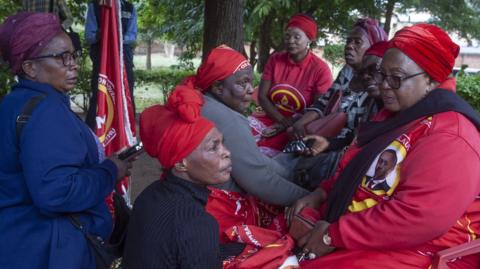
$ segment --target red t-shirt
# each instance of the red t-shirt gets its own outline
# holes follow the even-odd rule
[[[302,112],[304,108],[308,107],[313,103],[315,94],[322,94],[326,92],[333,82],[332,74],[327,64],[322,60],[311,52],[300,62],[296,63],[289,57],[287,52],[280,52],[272,55],[269,59],[264,69],[262,79],[270,81],[272,83],[268,93],[268,97],[276,106],[280,112],[295,113]]]

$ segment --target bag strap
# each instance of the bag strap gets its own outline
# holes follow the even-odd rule
[[[68,217],[73,226],[81,231],[82,231],[82,233],[86,234],[86,232],[85,228],[77,216],[70,214]]]
[[[43,94],[40,95],[36,96],[35,96],[29,99],[25,104],[23,108],[21,113],[17,116],[16,121],[16,130],[17,146],[19,145],[20,137],[22,130],[29,120],[35,107],[47,96]]]

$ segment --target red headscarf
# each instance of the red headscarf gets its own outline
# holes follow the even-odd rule
[[[200,115],[200,110],[203,103],[203,96],[199,91],[183,86],[177,86],[170,96],[165,106],[159,105],[155,105],[148,108],[141,113],[140,120],[140,135],[146,151],[151,156],[158,159],[160,163],[165,170],[169,170],[178,162],[189,155],[202,141],[207,134],[214,126],[214,124]]]
[[[15,15],[8,17],[4,23],[0,26],[0,53],[9,64],[13,74],[20,74],[23,61],[38,56],[50,40],[62,31],[58,18],[54,15],[49,13],[33,12],[20,12]]]
[[[453,42],[449,36],[439,27],[429,24],[418,24],[410,27],[405,27],[396,33],[392,40],[390,40],[388,47],[391,48],[397,48],[418,64],[432,79],[438,82],[442,82],[446,80],[453,68],[455,63],[455,59],[458,55],[459,51],[459,46]]]
[[[188,77],[184,80],[183,84],[190,87],[196,88],[203,92],[209,89],[213,82],[225,79],[236,72],[251,65],[244,56],[235,50],[225,45],[221,45],[211,50],[207,57],[197,71],[196,75]]]
[[[353,27],[359,27],[361,28],[367,33],[367,37],[371,45],[381,41],[387,41],[387,35],[383,28],[380,26],[378,21],[374,19],[370,18],[363,18],[357,20]]]
[[[385,53],[388,48],[388,42],[386,41],[382,41],[374,44],[366,51],[364,55],[372,55],[377,56],[381,58],[383,57]]]
[[[287,25],[287,28],[292,27],[296,27],[302,30],[307,36],[310,40],[316,40],[317,34],[317,25],[315,21],[313,19],[306,15],[302,14],[298,14],[293,16],[290,20]]]

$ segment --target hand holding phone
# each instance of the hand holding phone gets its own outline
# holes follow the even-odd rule
[[[118,158],[121,160],[131,160],[135,157],[143,153],[144,152],[144,148],[142,142],[139,143],[119,153]]]

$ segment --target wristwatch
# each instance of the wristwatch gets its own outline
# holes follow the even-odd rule
[[[332,240],[328,233],[328,229],[323,236],[323,243],[327,246],[331,246],[332,242]]]

